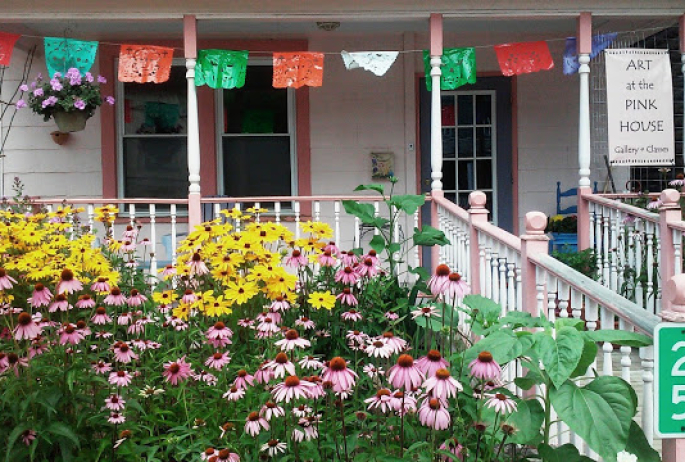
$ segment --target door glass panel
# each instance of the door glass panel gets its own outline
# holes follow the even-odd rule
[[[290,137],[286,136],[258,137],[224,137],[223,141],[225,194],[231,196],[287,196],[291,195]]]
[[[489,160],[478,160],[476,164],[476,173],[477,189],[492,189],[493,186],[492,181],[492,161],[488,159]]]
[[[474,179],[474,161],[459,161],[458,176],[458,188],[461,190],[475,190]]]
[[[443,158],[454,158],[455,156],[456,145],[455,144],[455,128],[442,128],[443,152]]]
[[[458,121],[459,125],[473,125],[473,95],[460,95],[457,97],[458,115]]]
[[[465,209],[469,209],[469,205],[468,198],[469,200],[470,191],[466,191],[468,192],[460,192],[458,196],[459,196],[459,200],[458,204],[461,208]]]
[[[187,197],[188,182],[187,163],[187,145],[185,138],[173,137],[151,137],[137,136],[123,138],[123,151],[124,197],[175,198]]]
[[[485,124],[491,124],[492,100],[491,95],[476,95],[476,124],[482,125]]]
[[[459,137],[458,142],[458,157],[463,158],[468,158],[473,157],[473,128],[458,128],[458,135]]]
[[[441,99],[442,125],[443,127],[448,126],[455,126],[455,115],[454,96],[443,96]]]
[[[476,156],[481,157],[492,157],[492,138],[491,133],[492,129],[489,127],[476,127]]]
[[[443,164],[443,180],[442,178],[443,186],[443,190],[450,191],[456,190],[456,173],[455,162],[451,160],[446,160]]]

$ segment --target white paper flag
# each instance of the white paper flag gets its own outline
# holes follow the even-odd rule
[[[371,72],[378,76],[383,76],[393,64],[398,56],[399,52],[354,52],[350,53],[343,50],[341,55],[347,69],[350,70],[360,68]]]

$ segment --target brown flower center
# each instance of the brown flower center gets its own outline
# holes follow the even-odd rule
[[[218,360],[222,358],[223,356],[223,354],[218,352],[213,354],[213,359]]]
[[[202,259],[199,253],[194,253],[192,259],[193,262],[198,262],[202,261]]]
[[[450,273],[449,278],[450,281],[455,282],[460,281],[461,279],[461,275],[458,273]]]
[[[441,380],[445,380],[449,378],[450,377],[450,373],[447,369],[441,368],[442,369],[438,369],[435,373],[436,377]]]
[[[180,370],[180,366],[176,363],[172,363],[169,368],[169,371],[173,374],[175,374],[179,372]]]
[[[71,334],[75,332],[76,328],[76,327],[72,325],[68,325],[65,329],[65,331],[67,334]]]
[[[73,272],[72,271],[68,269],[64,269],[61,274],[61,280],[64,281],[69,281],[73,280],[74,276]]]
[[[247,376],[248,375],[246,370],[241,370],[237,372],[238,377],[243,378]]]
[[[275,362],[279,364],[285,364],[288,362],[288,358],[286,354],[281,352],[282,353],[278,353],[275,358]]]
[[[346,363],[346,362],[343,358],[339,357],[334,357],[330,362],[330,368],[334,371],[342,371],[346,369],[347,368]]]
[[[286,332],[285,337],[288,340],[297,340],[299,337],[299,335],[297,331],[293,329],[291,329]]]
[[[391,392],[387,389],[383,388],[383,389],[378,390],[376,394],[377,397],[380,398],[383,396],[390,396],[391,394]]]
[[[493,357],[491,353],[488,351],[482,351],[478,356],[478,361],[488,363],[493,361]]]
[[[300,385],[300,379],[296,376],[289,376],[285,381],[285,385],[288,387],[296,387]]]
[[[87,325],[84,320],[79,320],[76,325],[77,327],[77,329],[84,329]]]
[[[127,344],[122,344],[119,348],[120,352],[125,353],[129,351],[129,348]]]
[[[20,325],[26,326],[30,324],[32,320],[32,318],[30,314],[25,312],[23,312],[19,314],[18,321]]]
[[[121,290],[117,287],[113,287],[111,290],[111,295],[116,296],[120,296],[121,294]]]
[[[34,288],[35,291],[40,292],[44,290],[45,288],[43,284],[41,283],[37,283]]]
[[[440,403],[438,399],[434,398],[431,398],[429,402],[429,407],[433,410],[437,410],[441,408]]]
[[[401,367],[406,368],[412,367],[414,363],[414,361],[411,355],[406,354],[402,354],[398,359],[398,360],[397,364]]]
[[[436,269],[435,275],[440,276],[449,276],[450,272],[450,268],[446,265],[444,264],[440,264]]]
[[[228,459],[228,458],[230,455],[230,451],[227,449],[223,449],[219,451],[219,458],[222,459]]]

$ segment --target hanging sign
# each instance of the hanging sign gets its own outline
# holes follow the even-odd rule
[[[565,48],[563,56],[563,73],[566,75],[570,75],[578,72],[580,66],[577,53],[577,39],[574,37],[570,37],[566,39]],[[605,34],[600,34],[592,37],[592,50],[590,54],[590,58],[591,60],[598,56],[602,51],[610,46],[617,37],[617,33],[609,33]]]
[[[343,50],[341,56],[344,62],[346,69],[349,70],[360,68],[371,72],[377,76],[383,76],[394,63],[399,53],[395,51],[391,52],[347,52]]]
[[[306,86],[318,87],[322,85],[323,75],[323,65],[324,57],[323,53],[303,52],[297,53],[273,53],[273,88],[288,88],[286,87],[298,88]]]
[[[610,163],[620,165],[671,165],[675,164],[673,97],[670,57],[667,50],[631,49],[605,49],[606,65],[608,128],[608,147]]]
[[[173,48],[144,45],[129,45],[123,44],[120,49],[118,73],[118,79],[122,82],[130,82],[145,83],[149,82],[158,83],[166,82],[169,78],[173,59]]]
[[[445,48],[441,57],[441,67],[440,90],[453,90],[466,84],[472,84],[476,83],[476,57],[474,48]],[[428,50],[424,50],[423,55],[427,90],[431,92],[432,86],[432,80],[430,74],[430,55]]]
[[[508,76],[517,75],[536,72],[544,70],[550,70],[555,66],[546,41],[537,41],[535,42],[527,42],[498,45],[494,47],[500,67],[503,75]]]
[[[2,32],[0,32],[0,65],[9,66],[11,58],[15,43],[20,37],[21,35]]]
[[[205,85],[215,89],[221,88],[225,89],[240,88],[244,87],[248,58],[248,51],[208,50],[199,50],[197,60],[195,81],[197,86]]]
[[[90,70],[95,61],[98,45],[98,41],[83,41],[65,38],[44,37],[44,43],[47,71],[51,79],[57,71],[63,75],[71,68],[77,68],[83,75]]]

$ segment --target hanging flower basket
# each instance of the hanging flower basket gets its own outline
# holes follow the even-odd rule
[[[86,112],[71,112],[57,111],[52,115],[60,132],[68,133],[81,131],[85,129],[87,121],[90,117]]]

